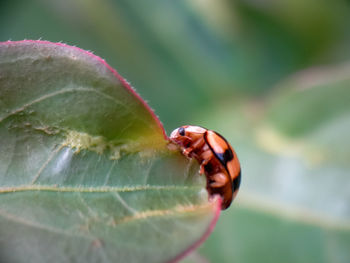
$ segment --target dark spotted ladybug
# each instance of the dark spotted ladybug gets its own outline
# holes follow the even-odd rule
[[[227,209],[237,194],[240,185],[241,177],[241,170],[239,161],[236,154],[230,144],[219,134],[213,131],[197,126],[190,126],[186,125],[178,128],[173,131],[170,136],[170,141],[179,146],[183,154],[189,158],[195,158],[200,164],[200,173],[206,175],[208,192],[211,197],[218,194],[222,199],[222,210]]]

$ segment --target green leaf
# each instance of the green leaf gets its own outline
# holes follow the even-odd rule
[[[219,202],[209,203],[203,177],[198,176],[198,164],[190,162],[177,151],[169,151],[163,128],[149,108],[120,76],[101,59],[86,51],[73,47],[41,41],[24,41],[20,42],[4,42],[0,44],[0,240],[0,262],[164,262],[180,257],[184,252],[193,247],[209,233],[218,217]]]
[[[329,69],[311,69],[300,73],[295,77],[290,79],[283,84],[283,88],[271,98],[271,105],[269,105],[266,121],[272,125],[281,132],[289,136],[298,137],[305,136],[305,134],[310,133],[336,119],[339,117],[348,116],[350,109],[349,101],[350,97],[349,85],[350,81],[350,65],[343,65]]]
[[[223,213],[214,232],[199,250],[200,254],[214,262],[337,262],[345,263],[350,261],[349,243],[350,239],[350,188],[349,167],[350,147],[349,141],[350,117],[350,69],[347,65],[323,69],[314,69],[303,72],[281,85],[265,105],[254,101],[225,108],[225,113],[230,116],[230,120],[216,126],[234,146],[242,165],[242,183],[239,194],[235,201],[235,208]],[[221,111],[211,112],[212,116],[206,114],[205,118],[210,123],[214,122],[215,116],[223,116]]]

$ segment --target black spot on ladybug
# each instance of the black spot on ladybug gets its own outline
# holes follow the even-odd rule
[[[240,188],[241,178],[241,169],[237,177],[233,180],[232,184],[233,190],[234,191],[238,190],[239,186]]]
[[[226,161],[227,162],[233,160],[234,156],[232,151],[229,147],[228,150],[227,148],[224,154],[224,158]]]
[[[185,129],[182,127],[180,127],[178,131],[181,136],[185,136]]]
[[[222,164],[226,165],[226,163],[232,160],[233,160],[234,157],[232,152],[230,148],[226,149],[224,153],[215,153],[215,154]]]

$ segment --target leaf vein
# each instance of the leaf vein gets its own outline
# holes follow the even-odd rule
[[[120,202],[118,203],[121,203],[123,207],[127,209],[132,214],[136,214],[139,212],[127,204],[125,200],[122,198],[118,192],[114,192],[112,193],[116,200]]]
[[[0,210],[0,216],[5,219],[11,221],[24,225],[35,228],[39,229],[58,234],[76,237],[77,236],[78,236],[91,239],[91,237],[84,235],[80,233],[74,233],[71,231],[65,231],[61,229],[45,225],[31,221],[27,219],[22,218],[18,216],[8,212],[1,209]]]
[[[60,145],[62,146],[59,146],[56,150],[52,151],[48,158],[39,169],[37,173],[34,177],[31,183],[32,184],[34,184],[38,179],[43,171],[54,157],[58,154],[61,149],[64,148],[64,145]]]
[[[158,217],[171,216],[178,215],[186,213],[198,212],[198,210],[206,210],[211,207],[212,207],[213,203],[204,203],[206,204],[193,205],[195,204],[184,206],[177,206],[173,209],[168,209],[150,210],[142,211],[138,212],[131,216],[127,216],[114,223],[117,225],[121,224],[128,223],[138,220],[143,220],[148,219],[152,217]]]

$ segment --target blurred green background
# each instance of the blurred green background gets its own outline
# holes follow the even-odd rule
[[[130,82],[155,111],[165,126],[167,133],[183,124],[201,125],[221,132],[233,145],[241,160],[243,177],[240,193],[230,209],[223,212],[214,232],[203,245],[182,262],[350,262],[350,2],[345,0],[284,0],[280,1],[262,0],[99,0],[34,0],[30,1],[0,0],[0,41],[30,39],[39,39],[62,42],[89,50],[102,57]]]

